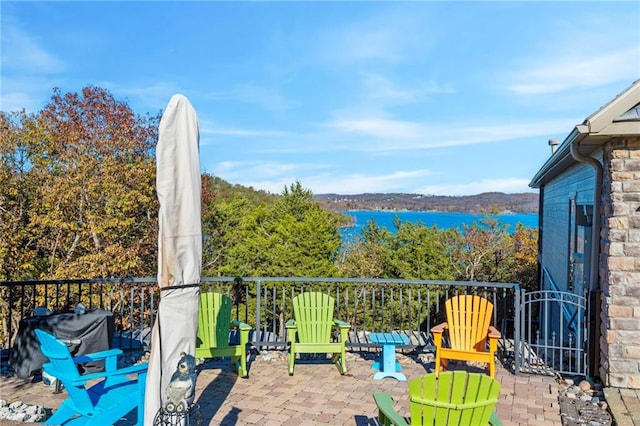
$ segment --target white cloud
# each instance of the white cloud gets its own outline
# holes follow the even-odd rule
[[[310,164],[304,164],[286,163],[254,161],[247,162],[231,161],[218,162],[214,167],[214,173],[219,176],[229,176],[234,182],[243,180],[252,179],[251,177],[268,178],[279,177],[284,174],[288,175],[297,170],[304,169],[311,167],[317,168],[322,166]]]
[[[16,26],[12,24],[11,20],[3,20],[2,41],[2,66],[3,70],[19,70],[28,74],[57,74],[65,71],[66,67],[63,61],[47,51],[46,49],[41,46],[40,40],[31,36]]]
[[[363,79],[363,88],[366,95],[365,96],[372,99],[379,99],[384,101],[405,102],[409,102],[413,101],[417,98],[418,92],[414,90],[399,87],[387,77],[377,74],[367,73]]]
[[[414,7],[409,14],[405,8],[388,8],[381,12],[342,27],[338,27],[327,33],[320,35],[321,45],[317,49],[322,57],[328,61],[348,64],[364,62],[389,63],[397,63],[411,57],[410,47],[419,46],[423,52],[429,48],[431,41],[425,36],[424,29],[427,24],[421,20]]]
[[[336,119],[327,123],[327,127],[337,132],[368,136],[361,144],[353,144],[348,147],[352,150],[359,149],[369,152],[374,151],[395,151],[425,149],[490,143],[549,135],[564,135],[583,119],[563,119],[532,121],[510,122],[502,124],[467,123],[425,124],[409,121],[375,118],[352,119],[344,117]]]
[[[168,103],[173,95],[181,92],[175,84],[170,82],[158,82],[145,85],[135,86],[126,86],[122,84],[111,81],[100,81],[94,84],[98,86],[108,88],[112,93],[118,97],[123,96],[135,100],[135,111],[139,113],[143,113],[141,108],[148,108],[147,112],[154,114],[165,109]],[[181,93],[184,95],[193,103],[192,95],[188,93]]]
[[[260,85],[252,83],[246,83],[224,91],[204,93],[203,97],[213,100],[234,101],[257,105],[267,111],[279,113],[292,109],[299,105],[299,102],[290,99],[286,96],[276,87],[272,86]]]
[[[450,123],[425,124],[409,121],[378,118],[350,118],[345,116],[329,122],[324,125],[301,132],[260,129],[226,128],[201,117],[201,146],[214,146],[225,149],[249,151],[256,155],[287,155],[320,156],[327,153],[334,155],[363,155],[368,158],[381,156],[394,152],[410,151],[414,155],[426,155],[430,150],[449,147],[489,144],[535,138],[545,140],[551,137],[563,138],[578,123],[585,118],[511,122],[502,124]],[[238,138],[242,138],[243,146],[235,148]]]
[[[225,180],[245,186],[263,189],[273,193],[280,193],[284,187],[298,181],[305,187],[311,189],[315,194],[328,193],[353,194],[367,192],[399,192],[417,179],[435,174],[431,171],[426,169],[406,171],[395,171],[390,173],[366,175],[361,173],[337,174],[334,169],[333,165],[310,163],[281,163],[269,161],[265,162],[232,162],[228,161],[217,163],[213,168],[213,173]]]
[[[327,124],[327,127],[336,130],[340,132],[360,134],[383,139],[390,138],[401,140],[421,138],[425,136],[425,127],[421,124],[408,121],[379,118],[363,118],[359,119],[356,118],[352,119],[337,119]]]
[[[392,31],[388,28],[381,27],[375,28],[370,27],[366,24],[361,24],[332,34],[331,40],[327,44],[327,49],[325,52],[327,59],[342,62],[379,61],[394,62],[400,59],[400,51],[399,46],[403,43],[401,33]]]
[[[0,56],[1,81],[0,90],[0,109],[6,112],[24,109],[28,112],[34,112],[42,107],[51,95],[53,87],[60,86],[62,74],[67,68],[63,60],[46,50],[38,38],[31,36],[16,25],[10,17],[3,17]]]
[[[19,111],[23,109],[28,112],[34,112],[42,107],[43,108],[42,97],[36,95],[33,91],[33,86],[20,83],[26,83],[26,81],[22,81],[14,84],[3,78],[2,81],[2,92],[0,96],[0,111],[7,112]],[[12,90],[6,90],[9,86]]]
[[[213,168],[213,174],[227,181],[247,187],[251,187],[276,194],[281,193],[285,187],[297,181],[296,172],[305,166],[301,164],[292,164],[272,162],[262,162],[258,161],[246,162],[237,162],[228,161],[215,164]],[[316,165],[311,165],[311,167],[319,167]]]
[[[519,63],[514,65],[515,72],[505,75],[506,89],[514,93],[525,95],[554,94],[600,87],[622,81],[632,82],[640,76],[640,46],[638,42],[638,10],[636,4],[635,13],[626,13],[612,9],[605,13],[598,13],[599,7],[589,8],[582,8],[578,14],[560,15],[548,22],[543,32],[527,46]]]
[[[203,119],[199,117],[200,132],[201,138],[201,144],[205,144],[210,145],[215,143],[215,141],[211,141],[205,136],[222,136],[245,137],[284,137],[288,135],[288,133],[284,131],[260,129],[249,129],[237,128],[223,127],[207,119]]]
[[[412,81],[410,85],[406,85],[402,86],[393,81],[390,77],[381,74],[371,73],[366,73],[362,81],[364,96],[369,104],[373,101],[384,103],[393,103],[398,104],[416,102],[428,95],[437,94],[446,94],[455,93],[454,87],[450,84],[444,84],[433,81]]]
[[[275,161],[225,161],[214,164],[212,172],[216,175],[229,182],[261,189],[274,193],[280,193],[284,187],[289,185],[299,180],[305,187],[310,188],[315,191],[315,187],[309,184],[307,176],[320,172],[322,176],[329,176],[325,171],[332,166],[320,163],[282,163]]]
[[[508,193],[533,192],[528,186],[530,179],[514,178],[503,178],[501,179],[484,179],[476,182],[458,183],[434,185],[429,185],[418,188],[415,192],[427,195],[471,195],[486,192],[501,192]]]
[[[313,175],[305,177],[300,180],[303,185],[312,189],[315,194],[331,193],[348,194],[353,194],[371,192],[401,192],[415,179],[434,174],[428,170],[415,170],[413,171],[399,171],[381,175],[366,175],[360,174],[338,175],[333,174]]]
[[[336,174],[329,165],[308,164],[292,164],[272,162],[220,162],[214,168],[214,174],[227,181],[249,187],[259,188],[272,193],[281,193],[284,187],[298,181],[306,188],[311,189],[314,194],[334,193],[343,194],[403,192],[409,192],[430,195],[470,195],[485,192],[501,192],[510,193],[531,192],[532,189],[528,187],[529,179],[516,178],[486,179],[474,182],[430,185],[415,187],[414,182],[428,176],[435,176],[435,172],[425,169],[366,175],[361,173],[343,174]]]
[[[517,77],[518,82],[511,83],[507,88],[517,94],[553,94],[575,89],[584,89],[601,86],[623,80],[633,81],[640,75],[640,46],[635,46],[627,49],[608,51],[597,54],[565,56],[550,59],[531,66],[519,73]]]
[[[420,92],[427,94],[451,94],[456,93],[456,89],[452,84],[448,83],[442,83],[434,81],[428,81],[422,82],[417,84],[417,87]]]

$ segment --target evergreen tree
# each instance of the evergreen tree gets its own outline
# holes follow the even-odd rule
[[[310,190],[305,189],[297,182],[285,188],[281,196],[274,203],[262,203],[242,216],[238,225],[238,240],[228,250],[222,271],[225,275],[250,276],[312,276],[316,277],[335,276],[337,271],[334,263],[342,240],[338,231],[339,214],[323,210],[314,198]]]

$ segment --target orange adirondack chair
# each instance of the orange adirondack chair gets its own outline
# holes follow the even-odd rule
[[[439,374],[441,362],[445,368],[448,359],[468,361],[487,362],[490,377],[495,378],[495,353],[497,349],[497,342],[501,335],[499,331],[490,324],[493,312],[493,304],[486,299],[476,295],[459,295],[446,300],[446,310],[447,322],[439,324],[431,329],[436,347],[435,374]],[[450,347],[443,347],[443,332],[448,331]],[[487,351],[487,339],[489,343]]]

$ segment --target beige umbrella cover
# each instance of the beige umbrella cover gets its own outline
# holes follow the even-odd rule
[[[194,355],[196,341],[202,250],[201,212],[201,178],[199,160],[199,127],[196,112],[186,97],[177,93],[170,100],[162,116],[159,127],[159,138],[156,150],[157,171],[156,185],[159,206],[158,269],[158,283],[161,290],[161,296],[152,335],[150,360],[146,386],[144,425],[151,425],[164,400],[165,389],[177,365],[181,351]]]

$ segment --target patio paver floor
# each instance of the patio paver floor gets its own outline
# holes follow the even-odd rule
[[[364,357],[357,353],[348,354],[348,373],[343,377],[329,360],[296,362],[294,376],[288,374],[286,357],[281,354],[274,356],[270,353],[267,357],[262,355],[253,356],[249,366],[249,377],[245,379],[238,377],[226,360],[211,360],[203,363],[197,382],[196,401],[199,405],[206,425],[377,425],[377,409],[371,394],[377,390],[392,393],[398,411],[408,417],[408,402],[407,383],[390,378],[373,380],[372,360],[370,352]],[[505,425],[562,425],[557,393],[557,385],[553,377],[530,375],[515,376],[498,363],[496,377],[502,384],[500,399],[496,407],[498,415]],[[51,411],[66,397],[66,393],[52,394],[53,388],[28,380],[2,377],[0,381],[0,398],[43,406]],[[410,357],[398,354],[404,373],[409,379],[428,372],[430,364],[423,364]],[[450,366],[474,371],[473,367],[460,363]],[[118,425],[131,424],[133,419],[122,420]],[[0,424],[21,424],[6,421]]]

